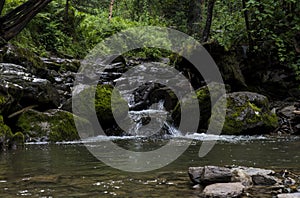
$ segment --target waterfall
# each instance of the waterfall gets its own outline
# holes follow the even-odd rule
[[[129,131],[130,136],[131,135],[138,136],[144,136],[148,137],[157,134],[167,135],[166,134],[173,136],[178,136],[181,134],[180,131],[176,130],[170,123],[168,123],[167,119],[169,112],[167,112],[164,108],[164,102],[165,101],[161,100],[157,103],[153,104],[150,108],[146,110],[136,111],[129,111],[129,117],[130,117],[132,121],[132,125]]]

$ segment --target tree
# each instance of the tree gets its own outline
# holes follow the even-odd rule
[[[28,1],[22,4],[14,9],[3,16],[0,17],[0,46],[3,46],[5,43],[13,38],[23,30],[26,25],[30,22],[32,18],[42,10],[46,5],[52,1],[53,0],[28,0]],[[0,13],[2,13],[5,4],[5,0],[0,0]]]
[[[207,18],[205,27],[203,33],[202,38],[202,42],[207,42],[209,37],[211,26],[212,22],[213,14],[214,5],[216,0],[210,0],[208,1],[207,12]]]

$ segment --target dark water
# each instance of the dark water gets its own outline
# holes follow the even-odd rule
[[[0,197],[198,197],[199,192],[197,189],[193,189],[187,174],[188,166],[218,165],[239,165],[277,169],[275,170],[288,169],[295,172],[300,172],[300,139],[250,139],[246,138],[238,139],[234,138],[227,140],[220,140],[210,153],[206,156],[202,158],[197,157],[201,141],[195,139],[192,144],[186,152],[174,162],[163,168],[149,172],[141,173],[133,173],[125,172],[111,168],[98,160],[89,152],[83,144],[63,144],[41,145],[27,145],[22,149],[7,152],[0,155]],[[137,145],[146,150],[152,147],[156,147],[165,143],[164,141],[147,141],[141,146],[138,139],[121,139],[114,142],[134,150]],[[120,157],[120,163],[122,163],[122,157]],[[181,138],[177,141],[183,141]]]

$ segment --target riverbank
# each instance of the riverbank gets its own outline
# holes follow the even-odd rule
[[[49,142],[80,140],[75,127],[72,110],[72,94],[73,86],[80,64],[80,60],[55,58],[41,58],[28,50],[9,45],[1,49],[1,65],[0,74],[1,78],[0,93],[0,100],[1,131],[1,145],[3,149],[20,145],[24,142],[37,142],[44,141]],[[222,134],[249,135],[263,134],[284,135],[298,135],[300,130],[299,124],[299,103],[296,98],[298,92],[294,92],[295,97],[281,98],[284,96],[270,97],[275,89],[264,89],[260,92],[253,92],[265,86],[252,87],[258,82],[252,84],[248,82],[249,75],[242,76],[242,70],[235,64],[235,71],[231,67],[233,62],[226,63],[222,62],[222,67],[231,68],[231,72],[222,68],[221,72],[225,78],[227,97],[227,113]],[[116,101],[110,101],[115,83],[122,83],[122,74],[132,68],[138,68],[135,75],[149,72],[153,66],[172,62],[172,59],[163,59],[159,62],[152,62],[140,60],[125,60],[124,56],[115,57],[113,63],[99,70],[99,78],[95,101],[97,117],[104,129],[107,135],[131,135],[126,131],[120,129],[114,119],[115,110],[119,113],[121,121],[127,119],[127,112],[137,112],[149,109],[153,104],[163,101],[163,110],[169,116],[168,125],[178,126],[181,115],[180,106],[176,97],[172,91],[165,86],[154,83],[139,84],[127,101],[118,97]],[[218,90],[220,85],[212,83],[207,85],[199,85],[195,92],[199,103],[201,116],[197,133],[205,132],[209,123],[211,111],[210,96],[208,87]],[[84,118],[78,118],[88,131],[86,136],[97,136],[97,131],[92,132],[94,124],[90,122],[89,115],[90,110],[85,108],[86,112]],[[189,66],[177,61],[174,67],[187,76],[191,76]],[[141,114],[134,122],[141,125],[147,125],[150,116]],[[282,78],[280,83],[292,85],[297,82],[292,80],[292,74],[284,71],[289,78]],[[168,127],[164,127],[157,137],[161,137],[166,134],[170,135]],[[292,86],[286,90],[279,86],[277,91],[289,93],[296,88]],[[267,73],[272,80],[281,70],[276,69],[276,72]],[[183,83],[176,78],[171,76],[169,80],[176,80],[179,88]],[[200,77],[195,74],[191,82],[199,82]],[[235,86],[238,80],[248,87]],[[269,81],[269,86],[274,87],[278,81]],[[112,103],[117,104],[117,108],[111,110]],[[191,108],[187,102],[185,109]],[[233,75],[237,71],[240,75]],[[83,79],[89,76],[82,76]],[[162,70],[160,74],[166,72]]]

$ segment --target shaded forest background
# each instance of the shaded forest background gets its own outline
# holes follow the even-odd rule
[[[267,60],[267,64],[274,65],[279,64],[294,69],[296,74],[300,76],[300,61],[299,57],[300,47],[300,2],[295,0],[228,0],[224,1],[218,0],[125,0],[104,0],[100,1],[94,0],[49,0],[42,1],[45,5],[17,36],[13,37],[9,42],[20,47],[29,49],[41,56],[54,56],[81,59],[99,42],[121,30],[131,27],[150,25],[175,28],[192,36],[203,43],[216,43],[227,51],[241,50],[245,58],[261,59]],[[1,31],[3,34],[5,16],[22,4],[35,1],[13,0],[2,1]],[[133,56],[159,58],[167,55],[159,49],[149,49],[145,48]],[[134,55],[129,53],[128,57]]]

